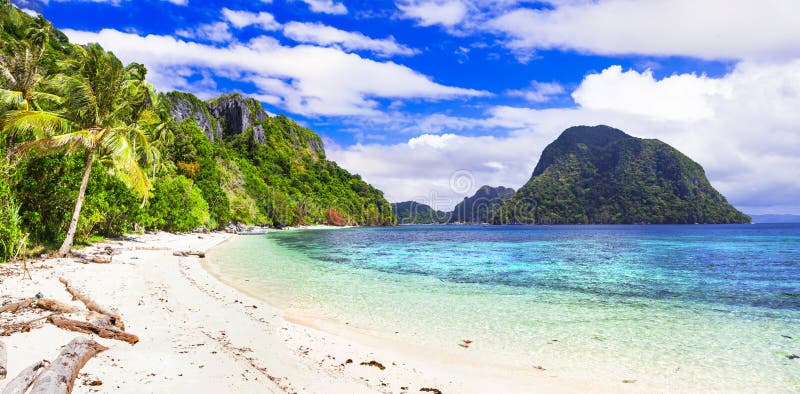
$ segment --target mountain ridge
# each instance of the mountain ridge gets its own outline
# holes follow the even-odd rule
[[[503,204],[495,222],[549,224],[713,223],[750,223],[750,218],[737,210],[709,183],[701,166],[674,148],[658,140],[637,138],[609,126],[577,126],[566,129],[559,137],[544,149],[529,181],[510,199]]]

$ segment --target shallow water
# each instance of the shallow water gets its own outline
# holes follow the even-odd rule
[[[800,359],[790,360],[787,356],[800,353],[800,225],[761,225],[629,226],[429,226],[273,232],[265,236],[240,237],[209,254],[220,276],[291,310],[307,312],[425,346],[459,350],[457,343],[466,337],[475,341],[473,348],[494,359],[521,365],[541,365],[556,374],[612,382],[628,379],[665,390],[742,391],[787,392],[800,391]]]

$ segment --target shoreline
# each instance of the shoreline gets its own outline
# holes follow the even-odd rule
[[[535,388],[540,392],[629,391],[636,388],[621,384],[608,386],[553,377],[552,371],[526,370],[501,370],[476,363],[470,366],[448,358],[439,358],[429,349],[403,349],[380,338],[369,342],[345,332],[336,332],[312,317],[305,319],[286,315],[286,311],[221,281],[203,267],[198,257],[172,257],[172,250],[210,250],[235,239],[237,235],[221,233],[179,235],[160,233],[111,240],[89,247],[99,249],[109,246],[117,252],[111,264],[78,264],[72,258],[43,260],[29,263],[32,280],[22,277],[19,265],[0,265],[1,304],[42,293],[47,297],[77,306],[58,280],[62,275],[100,304],[117,310],[125,321],[126,331],[140,336],[137,345],[91,336],[109,349],[90,360],[84,367],[75,383],[74,393],[121,392],[222,392],[241,393],[266,392],[348,393],[354,392],[409,393],[428,388],[449,392],[525,392]],[[76,336],[87,336],[45,324],[41,328],[0,338],[8,348],[8,378],[0,381],[1,388],[27,366],[41,359],[53,359],[61,347]],[[0,325],[36,317],[40,312],[32,311],[22,315],[0,314]],[[96,379],[103,382],[98,386],[87,385]]]

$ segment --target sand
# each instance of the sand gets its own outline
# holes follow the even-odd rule
[[[236,236],[222,233],[179,235],[161,233],[136,236],[96,245],[89,249],[113,248],[116,253],[111,264],[82,264],[73,259],[51,259],[29,263],[32,279],[28,279],[17,264],[0,265],[0,304],[33,296],[40,291],[46,297],[84,307],[77,301],[73,301],[57,278],[62,276],[102,305],[117,309],[123,318],[127,331],[139,336],[140,342],[134,345],[108,339],[94,338],[110,349],[90,360],[82,370],[74,389],[75,393],[284,393],[416,393],[428,387],[446,393],[533,392],[616,392],[633,390],[630,384],[599,386],[589,381],[568,380],[533,366],[513,366],[484,365],[480,360],[455,358],[408,344],[393,343],[318,320],[314,316],[286,318],[282,310],[227,286],[203,269],[200,257],[173,257],[173,250],[207,250]],[[42,359],[53,360],[61,347],[80,334],[45,324],[41,328],[0,338],[8,348],[8,378],[0,383],[0,389],[25,367]],[[30,310],[19,314],[0,314],[0,326],[45,315],[44,311]],[[88,385],[99,380],[101,385]]]

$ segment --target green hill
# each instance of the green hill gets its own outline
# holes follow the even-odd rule
[[[101,147],[93,161],[76,235],[77,241],[84,241],[94,235],[117,236],[137,229],[187,231],[198,227],[221,228],[232,222],[278,226],[321,223],[340,225],[394,225],[393,212],[383,193],[326,158],[321,137],[286,117],[268,115],[258,101],[234,93],[205,102],[188,93],[151,94],[128,87],[117,90],[128,96],[98,97],[102,100],[117,100],[125,111],[118,121],[138,125],[141,135],[130,133],[129,138],[147,138],[149,143],[126,147],[137,150],[135,158],[146,174],[149,199],[142,206],[142,195],[129,188],[131,179],[120,172],[120,163],[109,159],[115,150]],[[85,115],[78,102],[64,99],[77,88],[64,82],[74,76],[100,87],[118,77],[141,85],[147,70],[141,64],[120,65],[122,76],[103,68],[90,68],[84,59],[90,53],[103,58],[101,67],[114,67],[120,60],[96,46],[78,47],[42,17],[30,17],[5,0],[0,0],[0,63],[4,71],[0,75],[0,150],[0,260],[5,257],[25,232],[33,243],[53,245],[65,238],[87,160],[87,149],[53,149],[51,154],[21,155],[21,147],[43,137],[32,128],[8,128],[20,110],[42,111],[61,117],[74,131],[86,127],[73,120]],[[44,134],[65,133],[49,129]]]
[[[674,148],[658,140],[635,138],[609,126],[580,126],[567,129],[552,143],[545,148],[530,180],[511,198],[502,205],[496,221],[511,223],[560,224],[577,223],[749,223],[751,218],[736,209],[709,183],[701,166]]]
[[[455,206],[450,218],[450,223],[490,223],[494,221],[495,210],[507,199],[511,197],[514,193],[514,189],[508,188],[502,186],[496,187],[484,186],[478,189],[474,195],[470,197],[465,197],[464,200]]]
[[[398,224],[440,224],[447,223],[451,214],[445,212],[434,210],[431,206],[413,201],[405,201],[407,202],[391,203]]]

